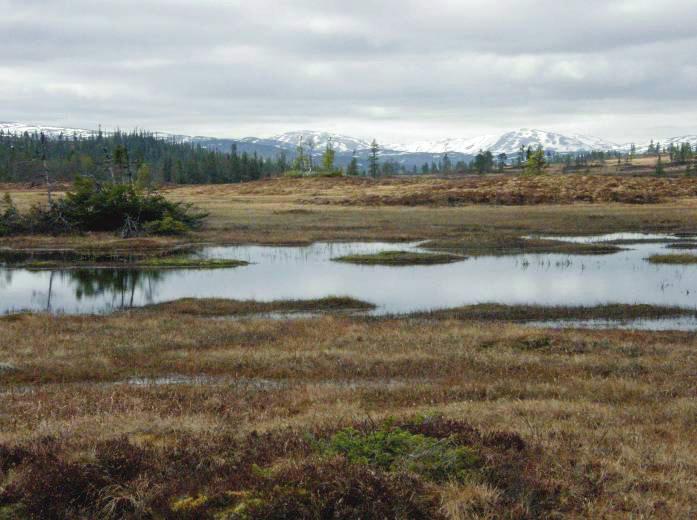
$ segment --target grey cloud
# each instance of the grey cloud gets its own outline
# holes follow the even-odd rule
[[[310,124],[327,127],[345,124],[344,132],[370,135],[377,132],[398,134],[404,128],[419,128],[419,139],[455,131],[466,136],[484,129],[509,128],[524,119],[524,126],[544,126],[594,115],[604,121],[596,126],[601,136],[622,140],[622,121],[644,121],[660,107],[666,121],[631,129],[649,134],[657,128],[681,130],[697,108],[692,108],[697,74],[694,29],[697,19],[697,4],[691,0],[565,0],[366,1],[270,0],[245,1],[193,0],[46,1],[36,0],[0,0],[2,45],[0,59],[0,118],[49,123],[136,126],[186,132],[209,128],[232,136]],[[583,129],[593,131],[592,122]]]

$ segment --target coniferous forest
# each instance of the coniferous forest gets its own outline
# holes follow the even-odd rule
[[[121,182],[134,181],[139,178],[148,182],[160,182],[186,184],[227,183],[261,179],[287,170],[286,158],[281,154],[275,159],[267,159],[246,152],[238,153],[234,145],[227,153],[209,150],[198,144],[167,140],[145,132],[117,132],[108,134],[100,132],[91,137],[71,136],[47,137],[38,133],[18,135],[0,132],[0,182],[43,182],[48,174],[52,181],[71,181],[78,177],[91,177],[98,180]]]

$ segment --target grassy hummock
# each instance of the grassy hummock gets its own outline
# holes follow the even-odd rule
[[[503,232],[492,233],[482,232],[471,232],[455,237],[445,237],[428,241],[422,246],[432,250],[472,256],[499,256],[523,254],[548,254],[592,255],[611,254],[619,252],[623,248],[611,244],[566,242],[558,240],[543,238],[526,237],[511,233]]]
[[[331,296],[326,298],[306,300],[281,300],[265,302],[250,300],[240,300],[208,298],[209,299],[186,298],[147,306],[142,308],[143,310],[200,316],[222,316],[262,314],[276,312],[326,312],[348,310],[370,310],[376,307],[373,304],[348,297]]]
[[[227,268],[231,268],[249,265],[249,263],[245,261],[230,259],[191,258],[189,257],[159,257],[155,258],[149,258],[133,264],[137,267],[145,267],[183,269],[191,268],[204,269]]]
[[[544,320],[585,320],[592,319],[615,320],[623,320],[693,316],[697,315],[695,310],[678,307],[660,306],[641,304],[630,305],[626,304],[611,304],[592,306],[552,306],[530,305],[507,305],[490,303],[486,304],[467,305],[455,308],[416,313],[409,316],[431,319],[447,319],[462,320],[522,322]]]
[[[682,265],[697,264],[697,255],[689,254],[657,254],[651,256],[645,259],[650,263],[655,264],[665,264]]]
[[[669,249],[692,250],[697,249],[697,242],[690,241],[688,242],[679,242],[668,244],[665,248]]]
[[[401,251],[385,251],[374,254],[354,255],[349,255],[331,259],[334,261],[365,265],[424,265],[447,264],[461,261],[466,259],[466,257],[445,253],[432,253]]]

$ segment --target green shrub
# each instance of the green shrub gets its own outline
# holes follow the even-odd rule
[[[150,233],[157,235],[181,235],[186,233],[189,229],[186,224],[174,218],[171,214],[167,214],[162,219],[151,222],[145,225],[145,229]]]
[[[122,236],[130,236],[144,230],[157,234],[180,234],[200,226],[207,214],[194,210],[192,205],[179,202],[172,202],[156,192],[145,192],[130,185],[108,183],[100,184],[90,178],[76,178],[73,191],[67,193],[65,197],[54,202],[47,207],[34,206],[27,215],[20,215],[8,197],[4,201],[5,208],[0,212],[0,235],[27,233],[47,233],[56,234],[77,231],[122,231]]]
[[[328,453],[343,454],[350,462],[376,466],[387,471],[409,470],[433,481],[458,480],[465,480],[479,463],[479,459],[472,448],[464,446],[458,446],[449,438],[440,439],[410,432],[400,428],[389,429],[385,428],[370,433],[362,433],[352,428],[346,428],[333,435],[329,441],[326,449]]]
[[[21,232],[23,223],[20,215],[9,194],[6,192],[0,205],[0,236],[5,236]]]

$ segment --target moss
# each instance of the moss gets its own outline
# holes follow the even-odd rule
[[[374,254],[352,255],[334,258],[331,260],[342,262],[364,265],[425,265],[444,264],[458,262],[466,259],[466,257],[451,254],[439,253],[431,253],[400,251],[386,251]]]
[[[335,433],[326,445],[325,451],[330,454],[340,454],[345,456],[350,462],[371,465],[387,471],[411,471],[433,481],[440,482],[448,480],[465,480],[479,463],[479,458],[471,448],[464,446],[457,446],[448,439],[439,439],[420,434],[415,434],[400,428],[384,428],[374,432],[362,433],[352,428],[348,428]]]
[[[178,499],[173,502],[171,507],[172,511],[182,513],[186,512],[190,512],[201,508],[206,505],[209,499],[206,495],[201,495],[196,497],[186,497]]]
[[[4,506],[0,505],[0,520],[16,520],[26,518],[28,518],[28,516],[24,510],[21,505],[15,504]]]
[[[653,255],[645,259],[650,263],[655,264],[687,265],[690,264],[697,264],[697,255],[687,254],[656,254],[658,255]]]

